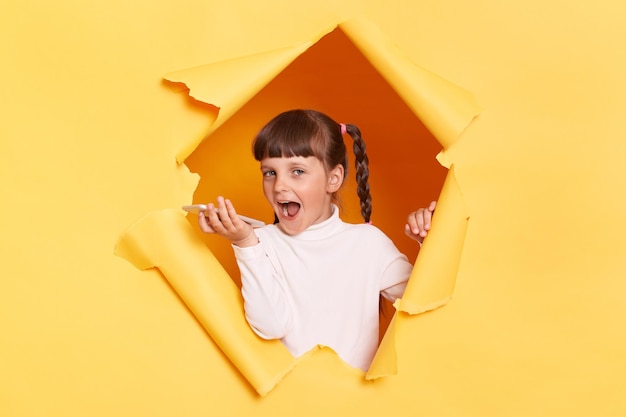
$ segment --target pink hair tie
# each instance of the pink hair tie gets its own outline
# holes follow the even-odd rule
[[[341,123],[340,124],[341,134],[344,135],[347,133],[346,126],[345,124]]]

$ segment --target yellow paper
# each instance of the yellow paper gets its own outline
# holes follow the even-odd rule
[[[403,296],[401,300],[396,301],[396,308],[401,311],[416,314],[435,309],[446,304],[453,294],[458,268],[460,261],[469,217],[466,212],[462,194],[454,174],[454,165],[449,171],[432,220],[432,230],[425,240],[414,267],[413,272]]]
[[[314,416],[322,415],[533,416],[625,416],[624,396],[626,293],[625,154],[626,63],[624,52],[626,4],[614,1],[500,1],[320,0],[316,2],[252,1],[120,1],[99,2],[7,0],[0,14],[1,73],[0,150],[5,157],[0,167],[0,265],[0,416]],[[258,168],[250,157],[250,140],[261,123],[280,110],[297,106],[318,107],[340,120],[364,125],[370,159],[375,222],[413,259],[418,250],[402,233],[403,216],[438,195],[455,202],[458,186],[463,205],[436,212],[436,225],[422,250],[406,302],[417,310],[441,304],[453,283],[452,297],[440,308],[417,314],[398,312],[385,339],[369,381],[326,348],[317,348],[295,363],[278,385],[271,384],[284,369],[273,359],[249,379],[272,391],[262,397],[159,271],[138,269],[112,252],[121,235],[142,219],[228,192],[252,216],[270,220],[258,188]],[[269,83],[258,91],[220,99],[202,96],[207,105],[188,99],[182,80],[162,81],[173,73],[264,53],[284,51],[284,61],[262,68]],[[208,235],[189,249],[204,260],[191,262],[202,269],[215,257],[234,278],[228,252]],[[459,263],[434,267],[429,258],[450,250],[444,230],[458,231],[466,223]],[[464,103],[445,113],[421,88],[442,91],[431,75],[454,86]],[[243,326],[237,288],[225,287],[229,319]],[[348,221],[359,221],[348,183],[343,207]],[[456,281],[440,286],[430,279],[456,268]],[[441,187],[451,179],[434,158],[453,171],[455,187]],[[413,63],[407,67],[383,69],[386,61]],[[133,263],[148,268],[150,259],[138,254]],[[178,231],[187,229],[165,221],[165,233]],[[474,96],[482,111],[464,111]],[[431,120],[430,114],[443,115],[444,127]],[[222,271],[211,276],[230,280]],[[236,184],[247,184],[238,195]]]
[[[476,114],[477,107],[471,95],[458,87],[418,67],[400,54],[391,46],[371,23],[361,18],[345,22],[340,26],[359,49],[431,131],[440,135],[437,139],[446,146],[452,144]],[[224,115],[223,120],[231,116],[265,86],[281,70],[289,64],[307,48],[299,47],[226,61],[182,71],[167,77],[171,81],[183,82],[190,90],[190,95],[196,99],[219,106]],[[438,250],[435,242],[432,254],[445,253],[446,263],[442,264],[440,259],[433,255],[421,257],[431,262],[430,271],[423,274],[419,284],[414,283],[418,278],[412,278],[400,310],[412,313],[421,312],[443,305],[451,297],[463,241],[464,227],[459,230],[457,221],[449,218],[456,216],[454,209],[463,205],[462,198],[457,195],[449,201],[448,194],[458,192],[458,187],[448,192],[454,185],[454,179],[450,171],[448,183],[453,183],[444,187],[437,216],[444,218],[444,224],[437,229],[445,238],[439,238],[443,243]],[[386,337],[377,355],[376,371],[368,373],[367,379],[374,379],[373,375],[391,375],[396,373],[393,326]],[[234,355],[228,350],[234,348],[238,343],[227,344],[218,341],[230,358]],[[218,116],[210,131],[216,131],[223,123]],[[213,319],[213,326],[221,328],[227,325]],[[275,380],[270,377],[264,386],[275,385]],[[142,240],[154,242],[153,238],[143,235]],[[131,261],[138,255],[130,253],[126,255]],[[443,288],[438,290],[425,291],[425,287]],[[245,366],[246,370],[254,367],[253,362]],[[188,295],[179,293],[185,302]],[[250,67],[261,69],[251,73]],[[202,304],[199,299],[191,304]],[[453,225],[451,231],[444,226]],[[316,44],[313,39],[307,46]],[[428,240],[438,240],[435,235]],[[172,252],[171,257],[175,257],[177,252]],[[277,363],[276,369],[284,365]],[[252,381],[256,387],[260,382]],[[428,252],[427,246],[421,251]],[[144,228],[148,233],[152,228]],[[241,371],[246,375],[249,371]]]
[[[307,44],[241,57],[202,66],[179,71],[165,75],[166,80],[183,82],[192,91],[191,96],[201,100],[208,96],[212,98],[211,103],[220,109],[218,116],[207,133],[207,135],[219,127],[284,68],[311,44]],[[177,162],[183,162],[198,144],[198,141],[178,152]]]
[[[469,123],[479,113],[479,108],[472,94],[448,81],[416,65],[401,52],[367,19],[360,17],[343,22],[340,26],[355,44],[378,70],[415,113],[431,131],[445,149],[454,143]]]
[[[395,302],[394,306],[400,313],[417,314],[427,312],[443,306],[452,298],[464,242],[468,219],[460,189],[455,179],[453,166],[450,170],[438,201],[436,211],[432,221],[432,230],[425,240],[403,297]],[[396,343],[396,317],[394,317],[382,341],[377,354],[367,374],[367,379],[374,379],[395,374],[397,370]]]
[[[244,319],[242,300],[238,289],[216,259],[197,236],[180,209],[149,213],[124,233],[116,247],[116,254],[130,260],[139,269],[158,268],[214,340],[260,395],[266,395],[291,368],[294,359],[279,341],[263,341],[252,332]]]

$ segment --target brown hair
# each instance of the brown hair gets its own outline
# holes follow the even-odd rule
[[[253,143],[253,155],[258,162],[267,157],[286,157],[299,156],[306,157],[313,156],[322,161],[329,171],[339,164],[343,166],[346,176],[348,172],[346,147],[343,141],[342,126],[323,113],[313,110],[291,110],[282,113],[275,117],[259,131]],[[370,222],[372,209],[369,182],[368,159],[364,142],[357,126],[347,123],[344,128],[353,140],[353,149],[355,156],[355,160],[357,184],[357,192],[360,199],[361,214],[366,222]]]

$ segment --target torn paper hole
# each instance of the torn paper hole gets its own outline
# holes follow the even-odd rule
[[[434,221],[435,225],[425,244],[404,297],[395,305],[400,311],[415,314],[443,305],[451,297],[467,219],[460,191],[452,168],[448,171],[436,162],[435,154],[453,144],[478,111],[470,95],[465,91],[410,62],[367,21],[356,19],[341,24],[337,29],[307,44],[212,64],[170,74],[167,80],[186,84],[195,99],[218,106],[219,113],[205,140],[200,143],[194,139],[177,156],[202,177],[193,202],[210,202],[218,195],[225,195],[235,202],[241,213],[269,222],[271,212],[262,195],[257,163],[250,154],[250,142],[260,127],[276,114],[290,108],[316,108],[343,122],[357,124],[364,134],[370,157],[374,223],[391,237],[400,249],[413,259],[417,250],[415,243],[403,235],[404,220],[409,212],[437,197],[440,201]],[[237,284],[237,273],[229,244],[212,236],[199,236],[180,210],[150,213],[123,235],[115,251],[141,268],[157,267],[231,361],[259,394],[266,395],[297,363],[281,344],[259,340],[246,325]],[[394,328],[392,324],[383,340],[367,377],[371,379],[394,374],[396,369]],[[354,182],[349,174],[341,197],[345,221],[360,222]],[[438,253],[446,256],[445,266],[433,261]]]

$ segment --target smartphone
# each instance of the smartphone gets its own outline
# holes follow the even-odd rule
[[[203,204],[196,204],[192,205],[186,205],[182,207],[185,211],[196,214],[207,209],[207,205]],[[239,218],[253,227],[260,227],[265,226],[265,223],[259,220],[248,217],[242,215],[238,215]]]

